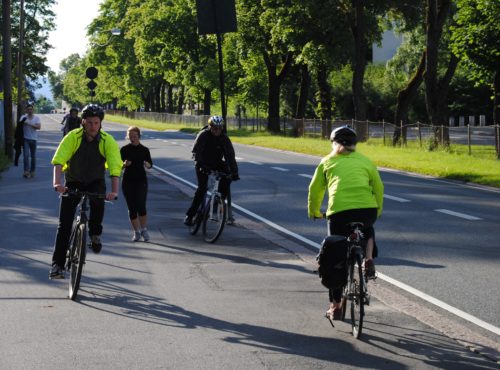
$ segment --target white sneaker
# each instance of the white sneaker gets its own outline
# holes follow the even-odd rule
[[[141,235],[142,234],[138,231],[136,231],[135,230],[134,235],[132,239],[133,242],[137,242],[140,241]]]
[[[142,230],[141,233],[142,239],[143,237],[144,242],[148,242],[150,238],[149,235],[148,231],[146,230]]]

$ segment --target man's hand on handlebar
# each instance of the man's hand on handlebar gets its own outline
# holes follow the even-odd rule
[[[109,201],[116,200],[118,199],[118,193],[116,192],[110,192],[106,194],[106,198],[105,199]]]

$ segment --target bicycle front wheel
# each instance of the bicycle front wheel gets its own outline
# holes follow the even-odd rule
[[[214,243],[220,236],[224,228],[226,222],[227,216],[227,208],[226,204],[220,196],[216,195],[211,198],[204,215],[203,224],[203,228],[204,240],[209,243]]]
[[[362,267],[362,257],[358,254],[356,254],[355,259],[349,268],[349,277],[348,281],[351,301],[351,317],[352,333],[355,338],[359,338],[362,332],[364,313],[364,291],[365,291]]]
[[[82,223],[76,226],[74,237],[70,246],[68,267],[69,267],[70,276],[69,283],[69,298],[74,301],[76,298],[80,283],[84,262],[85,264],[86,248],[86,225]]]

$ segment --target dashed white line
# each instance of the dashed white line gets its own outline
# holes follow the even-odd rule
[[[404,203],[405,202],[411,202],[410,200],[398,197],[385,194],[384,193],[384,198],[385,198],[396,201]]]
[[[244,158],[236,156],[235,159],[239,161],[243,161],[244,159]]]
[[[299,176],[307,178],[312,179],[313,176],[308,174],[298,174],[298,176]]]
[[[247,163],[251,163],[257,165],[264,165],[260,162],[254,161],[250,161]]]
[[[463,213],[455,212],[450,210],[444,209],[435,209],[434,211],[450,215],[468,220],[472,220],[473,221],[477,220],[481,220],[481,218],[469,215]]]
[[[278,167],[270,167],[273,169],[284,172],[289,171],[289,170],[284,168]]]

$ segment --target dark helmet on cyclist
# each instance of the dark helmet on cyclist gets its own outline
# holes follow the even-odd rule
[[[208,125],[211,127],[213,126],[217,127],[222,128],[224,120],[223,119],[221,116],[211,116],[208,121]]]
[[[332,142],[336,142],[344,146],[348,146],[355,145],[357,142],[357,137],[356,133],[350,126],[346,125],[333,129],[333,131],[330,136],[330,141]]]
[[[69,110],[70,113],[74,112],[78,113],[79,112],[78,109],[79,108],[73,107]]]
[[[85,119],[89,117],[99,117],[101,121],[103,120],[104,116],[104,110],[99,106],[95,104],[89,104],[83,108],[82,111],[82,119]]]

